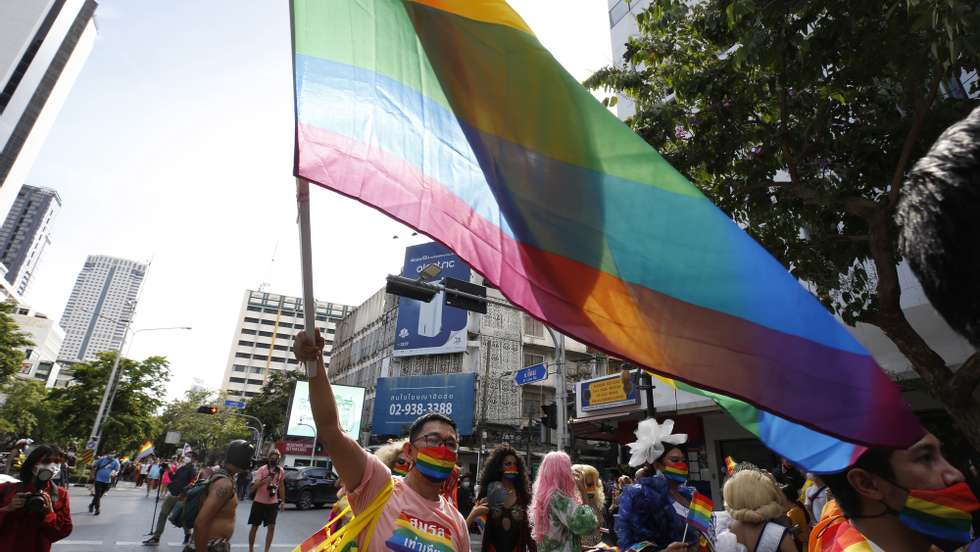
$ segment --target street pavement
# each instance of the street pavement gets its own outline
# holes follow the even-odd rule
[[[66,538],[54,544],[53,550],[60,552],[85,552],[108,551],[115,552],[159,550],[164,551],[181,550],[184,532],[168,522],[159,546],[149,547],[141,545],[141,541],[147,538],[154,509],[155,493],[146,498],[144,487],[137,488],[132,483],[120,482],[117,487],[106,494],[101,501],[101,513],[98,517],[88,513],[88,505],[91,499],[88,489],[72,486],[70,490],[70,502],[74,527],[73,532]],[[300,511],[288,505],[286,510],[280,513],[277,522],[273,550],[290,550],[325,523],[329,510],[325,508]],[[237,506],[236,527],[232,542],[233,549],[247,549],[249,527],[246,523],[252,502],[244,501]],[[256,550],[264,550],[265,528],[260,527],[256,540]]]
[[[120,482],[117,487],[106,494],[101,501],[101,514],[97,516],[88,513],[88,505],[92,499],[88,489],[74,486],[70,487],[70,503],[74,528],[68,537],[54,544],[54,552],[108,552],[147,551],[157,549],[161,551],[178,551],[182,549],[183,531],[168,522],[159,546],[151,547],[141,545],[151,528],[151,518],[154,509],[155,493],[145,497],[145,487],[136,488],[132,483]],[[326,522],[329,510],[325,508],[300,511],[289,505],[278,517],[275,537],[272,550],[291,550]],[[250,528],[247,524],[251,501],[244,501],[237,504],[236,527],[232,542],[232,549],[247,550],[248,534]],[[263,551],[265,535],[265,528],[260,527],[256,540],[256,550]],[[479,550],[478,537],[472,536],[473,541],[472,550]]]

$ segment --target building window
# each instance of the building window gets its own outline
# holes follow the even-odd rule
[[[545,362],[545,358],[543,355],[525,352],[523,356],[524,360],[524,366],[526,367]]]
[[[258,323],[261,321],[257,318],[245,317],[244,320],[247,323]]]
[[[260,374],[263,372],[263,368],[259,367],[252,367],[251,370],[252,373],[256,374]]]
[[[530,336],[541,338],[544,338],[544,327],[542,323],[526,314],[524,314],[523,324],[524,326],[524,334]]]
[[[236,372],[244,372],[246,371],[246,367],[241,365],[234,365],[233,367],[233,371]]]
[[[248,384],[253,385],[262,385],[264,382],[262,380],[248,379]]]
[[[238,345],[243,346],[250,347],[257,344],[254,342],[245,340],[238,340]],[[262,345],[260,344],[258,344],[258,345]]]
[[[244,394],[245,397],[253,397],[258,395],[258,393],[254,392],[246,391]]]
[[[239,352],[235,354],[236,358],[250,359],[251,355],[248,353],[245,353]]]
[[[242,334],[251,335],[256,335],[256,330],[242,328],[241,331]]]
[[[613,27],[630,12],[630,0],[619,0],[613,3],[609,10],[609,17],[610,27]]]
[[[233,383],[245,383],[245,378],[231,377],[230,376],[229,381]]]

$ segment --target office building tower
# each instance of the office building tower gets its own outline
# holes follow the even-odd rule
[[[8,269],[4,279],[21,295],[25,294],[45,248],[50,242],[50,232],[52,221],[61,205],[60,197],[54,190],[26,185],[21,188],[14,203],[0,229],[0,262]]]
[[[65,332],[65,339],[58,360],[67,363],[96,360],[98,353],[118,351],[123,342],[126,324],[133,316],[140,289],[146,274],[147,265],[139,262],[100,255],[90,255],[76,281],[61,320],[61,326]]]
[[[277,371],[302,369],[291,352],[294,335],[304,328],[304,307],[302,298],[246,289],[237,321],[222,386],[229,398],[252,397],[260,393],[269,376]],[[325,341],[324,360],[329,363],[336,323],[349,313],[353,307],[341,304],[316,301],[316,323]]]
[[[26,181],[31,167],[54,121],[94,45],[97,32],[93,18],[97,5],[94,0],[26,0],[0,2],[0,217],[5,216]]]

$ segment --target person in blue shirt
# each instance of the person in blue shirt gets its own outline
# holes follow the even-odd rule
[[[89,512],[99,516],[100,513],[100,505],[103,494],[108,490],[111,485],[112,478],[114,473],[119,471],[120,464],[114,453],[98,458],[93,465],[93,470],[95,474],[95,493],[91,503],[89,505]]]

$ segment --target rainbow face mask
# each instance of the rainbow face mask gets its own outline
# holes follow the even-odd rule
[[[687,462],[681,462],[673,464],[667,464],[662,471],[663,475],[670,481],[682,484],[687,481],[689,474],[689,468]]]
[[[898,514],[901,522],[914,531],[923,535],[950,543],[961,544],[969,542],[972,538],[972,513],[980,508],[980,504],[970,488],[964,481],[949,487],[934,490],[910,489],[903,508]]]
[[[510,466],[503,466],[503,477],[510,480],[514,480],[518,479],[519,475],[518,469],[516,465]]]
[[[445,481],[451,474],[457,459],[457,453],[443,445],[435,447],[420,448],[414,468],[430,481],[437,482]]]
[[[398,476],[405,477],[412,468],[411,462],[399,456],[396,460],[391,470],[393,475]]]

